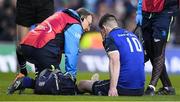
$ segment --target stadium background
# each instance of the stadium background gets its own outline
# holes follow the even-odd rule
[[[133,31],[136,25],[135,22],[137,0],[55,0],[55,7],[56,11],[61,10],[65,8],[69,8],[76,9],[80,7],[84,7],[88,9],[96,15],[93,20],[93,24],[91,28],[91,32],[85,33],[81,40],[80,47],[81,51],[78,62],[78,70],[80,73],[78,77],[80,79],[85,79],[89,78],[92,73],[100,72],[103,77],[103,79],[108,78],[108,74],[102,72],[108,72],[108,59],[103,48],[102,43],[102,39],[99,32],[98,25],[99,18],[104,14],[109,12],[113,14],[117,17],[119,21],[119,25],[131,31]],[[15,21],[15,14],[16,0],[0,0],[0,95],[6,91],[7,86],[14,77],[17,70],[17,62],[16,58],[15,49],[16,29],[14,19]],[[171,39],[167,46],[166,58],[166,62],[168,73],[171,73],[171,77],[175,86],[179,86],[178,79],[180,76],[180,23],[180,12],[174,23],[172,27],[171,34]],[[145,68],[146,72],[151,72],[152,67],[150,63],[151,62],[147,62]],[[28,62],[28,67],[29,71],[34,71],[33,65]],[[64,70],[64,59],[62,59],[61,66],[62,70]],[[154,100],[163,99],[168,99],[169,98],[161,97]],[[8,97],[5,96],[0,98],[0,100]],[[179,90],[180,88],[177,88],[178,94],[180,94]],[[143,99],[152,100],[149,98],[145,98]],[[134,98],[134,100],[138,100],[138,98]],[[172,97],[170,99],[177,99]],[[109,99],[104,98],[105,101]],[[149,79],[149,75],[147,79]],[[78,99],[81,100],[81,98]],[[14,99],[16,98],[11,98]]]

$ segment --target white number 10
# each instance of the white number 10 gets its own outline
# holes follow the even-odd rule
[[[137,52],[142,52],[142,48],[140,42],[136,39],[138,38],[131,38],[135,46]],[[131,53],[132,52],[134,52],[134,51],[131,40],[128,38],[126,38],[130,48]]]

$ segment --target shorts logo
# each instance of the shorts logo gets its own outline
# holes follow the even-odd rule
[[[166,31],[162,31],[162,36],[166,36],[166,34],[167,36]]]
[[[159,39],[154,39],[154,42],[159,42],[161,40]]]

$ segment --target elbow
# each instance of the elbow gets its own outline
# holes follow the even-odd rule
[[[116,54],[112,54],[110,57],[110,61],[113,62],[119,62],[119,53],[114,53]]]

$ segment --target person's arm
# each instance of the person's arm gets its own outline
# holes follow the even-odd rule
[[[136,21],[137,25],[141,26],[142,24],[142,18],[143,20],[142,13],[142,0],[138,0],[137,10],[136,15],[137,13],[136,17]]]
[[[76,68],[77,64],[78,57],[79,45],[80,39],[83,32],[83,31],[82,27],[78,24],[74,24],[72,25],[64,32],[65,38],[65,44],[64,48],[65,52],[65,68],[66,72],[71,73],[69,74],[73,75],[74,79],[76,77],[77,67]]]
[[[116,46],[112,37],[108,37],[104,40],[103,45],[104,43],[104,47],[108,55],[109,59],[109,66],[110,82],[110,86],[108,94],[108,96],[118,96],[117,87],[118,79],[119,79],[120,63],[120,59],[119,61],[120,55],[118,49]]]
[[[118,51],[116,50],[117,51],[112,51],[108,53],[109,61],[109,65],[110,79],[110,88],[108,94],[108,96],[118,96],[118,93],[116,87],[117,89],[117,85],[119,76],[120,66],[119,55],[120,55]]]

